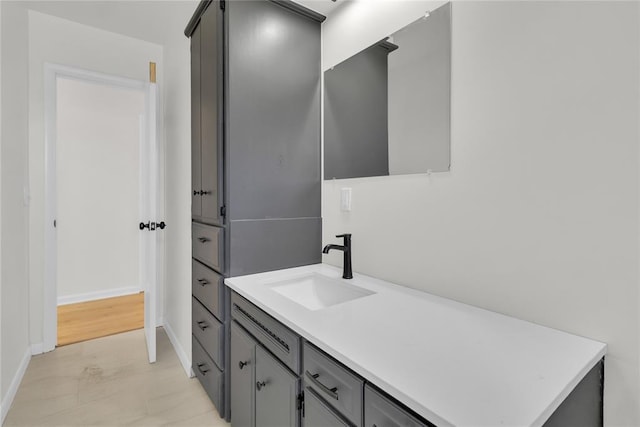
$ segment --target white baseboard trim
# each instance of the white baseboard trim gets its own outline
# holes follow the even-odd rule
[[[164,328],[171,343],[172,344],[185,372],[188,377],[193,377],[194,375],[191,369],[191,361],[184,349],[180,344],[175,334],[171,328],[169,323],[165,321],[163,328]]]
[[[32,356],[35,355],[43,354],[44,352],[44,343],[34,343],[36,344],[31,344],[31,354]]]
[[[75,303],[84,302],[114,297],[129,295],[139,293],[143,291],[142,287],[137,286],[133,287],[123,287],[114,289],[106,290],[63,296],[59,296],[57,299],[57,305],[65,305]]]
[[[1,420],[0,424],[3,423],[15,397],[30,361],[31,357],[31,347],[26,347],[25,353],[11,382],[6,394],[2,399],[1,404]]]

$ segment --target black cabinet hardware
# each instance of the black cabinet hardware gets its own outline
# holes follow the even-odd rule
[[[211,370],[208,368],[206,363],[200,363],[202,364],[198,364],[197,367],[200,372],[203,375],[207,375],[205,374]]]
[[[337,387],[330,388],[323,384],[318,380],[319,374],[312,374],[308,371],[305,371],[305,375],[310,381],[333,399],[338,400],[339,398],[337,391]]]
[[[239,369],[243,370],[242,369],[249,364],[249,361],[240,361],[239,364]]]
[[[209,324],[204,321],[198,321],[197,323],[199,328],[203,331],[209,327]]]
[[[205,286],[211,283],[208,280],[204,279],[200,278],[202,279],[197,279],[198,282],[201,286]]]
[[[205,243],[211,240],[205,237],[199,237],[198,239],[201,243]]]
[[[262,381],[261,383],[260,381],[256,383],[257,390],[259,391],[268,384],[265,383],[267,382]]]

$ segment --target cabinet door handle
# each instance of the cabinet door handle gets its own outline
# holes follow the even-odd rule
[[[259,391],[264,387],[268,384],[267,383],[263,381],[262,382],[258,381],[256,384],[257,390]]]
[[[198,364],[197,367],[200,372],[202,375],[206,375],[207,371],[208,373],[210,369],[206,368],[206,369],[204,368],[208,366],[207,365],[206,363],[200,363],[202,364]]]
[[[211,240],[205,237],[199,237],[198,239],[201,243],[205,243]]]
[[[197,279],[197,280],[201,286],[204,286],[209,284],[211,283],[207,280],[202,278],[201,279]]]
[[[239,369],[241,369],[241,370],[250,363],[248,362],[250,361],[239,361]]]
[[[321,383],[317,378],[321,375],[317,374],[312,374],[308,371],[305,371],[305,376],[315,385],[321,390],[332,398],[338,401],[339,397],[337,391],[337,387],[330,388]]]
[[[204,321],[200,321],[198,322],[197,323],[198,327],[203,331],[209,327],[209,325]]]

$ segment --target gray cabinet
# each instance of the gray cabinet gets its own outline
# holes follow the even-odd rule
[[[299,379],[265,350],[260,346],[256,346],[256,375],[255,413],[256,427],[295,427],[299,425],[297,396],[299,391]]]
[[[235,320],[231,326],[231,362],[230,367],[231,389],[231,423],[233,427],[295,427],[299,425],[299,378],[271,354],[250,335]]]
[[[425,427],[430,426],[432,424],[424,423],[399,406],[391,400],[387,398],[367,384],[365,387],[365,405],[364,409],[365,427]]]
[[[306,341],[303,347],[304,383],[305,387],[312,389],[342,415],[358,427],[362,425],[363,390],[364,380],[351,372],[345,367]]]
[[[191,37],[191,140],[191,162],[192,194],[191,205],[193,217],[200,217],[202,213],[201,190],[202,189],[201,180],[201,110],[200,106],[201,102],[200,90],[201,40],[201,30],[199,26],[194,31]]]
[[[254,407],[256,386],[255,375],[255,359],[256,341],[248,334],[236,323],[232,321],[231,330],[230,359],[231,401],[232,427],[255,427],[255,414]]]
[[[352,425],[342,417],[319,397],[315,393],[312,389],[306,387],[304,397],[304,410],[303,427],[351,427]]]
[[[229,340],[231,335],[229,301],[220,304],[220,293],[200,279],[212,283],[216,276],[224,277],[261,272],[321,262],[320,171],[320,25],[324,17],[290,0],[249,0],[243,1],[201,0],[184,33],[191,38],[192,182],[192,256],[196,261],[193,265],[192,295],[221,323],[221,342],[200,342],[210,358],[221,363],[223,394],[216,406],[222,417],[229,419],[231,411]],[[296,337],[287,348],[289,336],[284,333],[281,342],[269,336],[263,345],[298,375],[299,341]],[[209,340],[197,324],[193,322],[194,339]],[[265,33],[266,27],[277,30],[277,38]]]
[[[219,94],[223,85],[222,60],[222,42],[219,30],[222,26],[222,13],[219,7],[206,8],[200,19],[201,24],[196,27],[191,38],[191,93],[192,115],[192,215],[194,219],[208,223],[222,225],[221,206],[223,202],[222,183],[218,176],[222,170],[222,118],[219,112],[221,103]]]

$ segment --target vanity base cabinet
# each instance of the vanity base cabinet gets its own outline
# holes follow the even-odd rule
[[[231,328],[230,359],[231,403],[232,427],[255,427],[255,420],[253,404],[255,397],[256,384],[255,377],[255,355],[257,342],[236,323],[232,321]]]
[[[603,411],[604,365],[604,359],[601,359],[573,390],[545,423],[543,427],[567,427],[571,426],[580,427],[600,427],[604,426]]]
[[[364,411],[365,427],[430,427],[434,425],[422,422],[395,403],[378,392],[368,384],[365,387],[365,407]]]
[[[299,379],[265,350],[260,346],[256,346],[256,386],[255,411],[256,427],[297,427],[299,423],[298,409]]]
[[[233,321],[231,325],[230,363],[231,397],[231,423],[233,427],[299,427],[299,399],[300,379],[277,359],[237,323]]]
[[[352,427],[352,424],[347,421],[337,413],[319,397],[315,393],[312,389],[306,387],[304,394],[304,404],[303,427]]]

